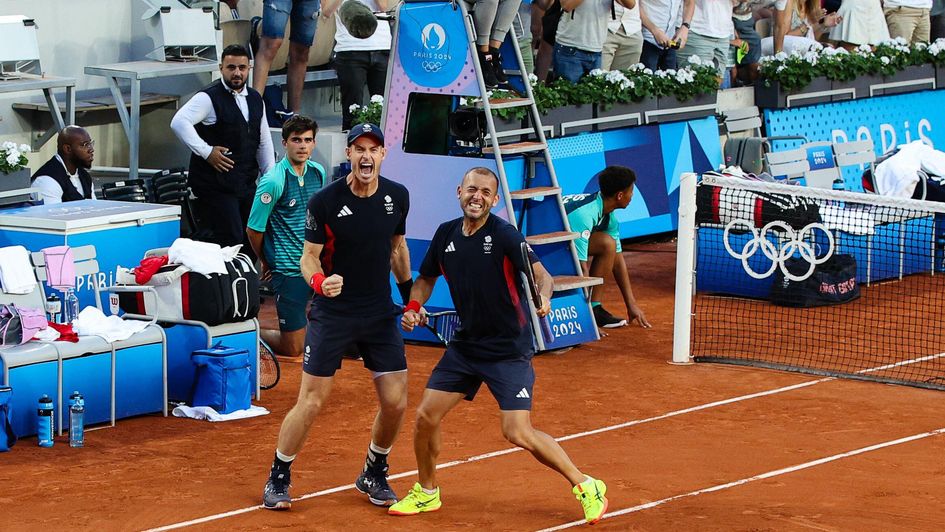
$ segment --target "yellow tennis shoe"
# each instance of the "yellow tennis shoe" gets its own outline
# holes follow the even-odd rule
[[[581,503],[583,507],[586,521],[592,525],[598,522],[606,511],[608,506],[608,501],[605,496],[606,490],[606,484],[602,481],[588,476],[585,481],[573,487],[572,492]]]
[[[387,510],[390,515],[404,516],[415,515],[424,512],[428,512],[437,511],[441,506],[440,491],[437,487],[435,494],[429,494],[424,491],[419,483],[415,483],[409,493],[400,501],[393,505]]]

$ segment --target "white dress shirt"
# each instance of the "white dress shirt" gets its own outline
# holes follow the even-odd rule
[[[642,25],[639,13],[639,4],[635,4],[632,9],[627,9],[615,1],[614,6],[614,13],[617,19],[613,19],[608,15],[608,31],[615,33],[622,26],[626,35],[633,35],[641,31]]]
[[[204,159],[209,156],[213,148],[199,136],[193,125],[197,124],[212,125],[216,123],[216,117],[212,102],[208,94],[202,91],[197,93],[177,111],[171,122],[170,126],[178,138],[190,148],[192,152]],[[260,125],[260,141],[257,150],[256,157],[261,173],[265,173],[275,165],[275,159],[273,145],[265,112],[264,105]],[[245,120],[249,120],[249,113],[247,100],[248,90],[245,85],[240,92],[231,92]]]
[[[639,0],[643,5],[645,12],[651,23],[661,30],[671,38],[682,24],[683,0]],[[654,35],[644,26],[642,33],[644,39],[652,44],[657,45]]]
[[[54,204],[62,202],[63,190],[57,181],[49,175],[38,175],[30,186],[39,189],[39,199],[43,200],[44,204]],[[83,193],[82,185],[79,176],[78,168],[74,173],[70,174],[64,162],[58,154],[54,156],[66,170],[67,175],[69,175],[70,181],[79,192]],[[91,199],[96,199],[93,185],[91,192]]]

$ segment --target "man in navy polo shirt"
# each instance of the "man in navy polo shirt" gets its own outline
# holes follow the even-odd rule
[[[379,127],[362,123],[350,130],[346,152],[352,168],[347,177],[331,182],[308,201],[301,271],[316,294],[310,309],[303,360],[303,373],[298,400],[283,422],[269,479],[264,490],[264,506],[269,509],[287,509],[292,505],[289,494],[290,466],[303,446],[312,423],[329,395],[334,377],[346,352],[355,348],[372,374],[380,408],[374,423],[365,466],[354,485],[375,505],[388,506],[398,501],[387,481],[387,458],[402,423],[407,401],[407,371],[403,339],[398,327],[401,309],[392,302],[389,277],[392,271],[401,289],[409,294],[411,271],[405,237],[405,223],[409,207],[408,191],[404,186],[380,176],[380,165],[386,154],[383,135]]]
[[[388,509],[391,515],[409,515],[438,510],[441,505],[439,486],[436,481],[436,460],[440,450],[440,424],[447,413],[463,399],[472,400],[484,382],[500,406],[502,431],[508,441],[531,452],[536,459],[564,476],[572,485],[572,492],[581,503],[588,523],[596,523],[607,509],[606,487],[603,482],[583,474],[554,439],[531,426],[530,417],[535,377],[531,359],[534,352],[533,333],[521,273],[528,267],[521,253],[524,237],[513,225],[489,213],[498,202],[498,177],[488,168],[478,167],[466,172],[457,193],[464,216],[441,224],[431,241],[401,321],[403,329],[409,331],[422,322],[421,304],[429,299],[438,276],[444,275],[461,323],[429,379],[417,415],[415,442],[419,479],[405,498]],[[529,254],[543,303],[536,313],[544,317],[550,310],[553,280],[534,254]]]

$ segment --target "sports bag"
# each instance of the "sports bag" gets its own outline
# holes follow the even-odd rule
[[[723,153],[725,166],[739,166],[745,173],[759,174],[764,171],[764,157],[765,141],[757,137],[731,137],[726,142],[723,149]]]
[[[770,301],[776,305],[790,307],[812,307],[841,304],[857,299],[860,295],[859,286],[856,281],[857,266],[855,258],[848,254],[834,254],[826,262],[815,266],[812,274],[801,281],[796,281],[785,276],[781,269],[777,267],[770,295]],[[803,257],[791,257],[785,261],[785,267],[794,277],[803,277],[811,268],[811,263]]]
[[[11,403],[12,395],[12,388],[8,386],[0,386],[0,452],[7,452],[16,443],[17,437],[13,430],[12,421],[12,407]]]
[[[191,357],[197,372],[192,402],[194,406],[209,406],[223,415],[238,410],[248,409],[251,405],[252,387],[250,358],[247,350],[232,348],[217,344],[209,349],[194,351]]]
[[[810,198],[785,194],[748,191],[743,189],[712,186],[700,186],[697,190],[696,206],[697,210],[697,222],[701,224],[719,224],[726,225],[737,220],[749,221],[755,228],[760,228],[773,221],[781,221],[795,229],[801,229],[811,223],[822,222],[819,205]],[[733,230],[745,231],[749,228],[739,225]]]
[[[41,330],[47,328],[47,322],[44,311],[27,308],[22,308],[12,304],[2,304],[0,308],[0,345],[6,347],[10,346],[21,345],[29,341]]]
[[[119,293],[119,305],[124,312],[154,316],[160,319],[185,319],[201,321],[209,325],[244,321],[257,317],[259,310],[259,286],[258,273],[249,258],[243,254],[238,254],[234,259],[225,263],[227,273],[206,275],[194,272],[184,265],[171,263],[161,267],[145,284],[139,285],[135,280],[133,271],[126,268],[118,268],[116,279],[118,285],[151,286],[157,295],[143,293]]]

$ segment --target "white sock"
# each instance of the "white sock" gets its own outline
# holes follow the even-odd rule
[[[433,495],[437,493],[438,489],[438,487],[431,490],[432,489],[423,488],[421,485],[421,488],[424,493],[429,495]]]
[[[379,454],[388,455],[393,447],[386,448],[382,448],[378,446],[372,441],[369,446],[369,451],[374,452],[372,453]]]
[[[277,458],[282,461],[287,462],[291,462],[295,459],[297,455],[291,455],[291,456],[283,454],[282,452],[277,449],[275,453]]]

